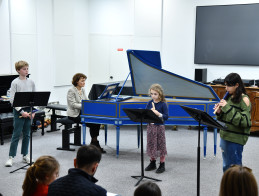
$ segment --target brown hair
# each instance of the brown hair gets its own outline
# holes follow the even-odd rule
[[[77,86],[78,83],[81,78],[87,79],[86,75],[85,75],[82,73],[78,73],[74,75],[72,80],[72,84],[75,86]]]
[[[56,170],[60,168],[60,166],[58,162],[54,157],[50,156],[42,156],[38,158],[34,164],[29,167],[26,173],[26,175],[22,186],[23,190],[23,196],[27,196],[32,195],[35,191],[37,187],[37,182],[40,181],[45,181],[46,177],[49,176],[53,175],[53,174]]]
[[[15,67],[16,71],[18,71],[22,68],[26,66],[30,66],[29,65],[26,61],[19,61],[15,63]]]
[[[134,196],[162,196],[161,190],[157,184],[149,181],[147,182],[146,182],[140,185],[136,188],[134,192]]]
[[[220,190],[219,196],[227,196],[231,195],[238,196],[258,196],[258,186],[255,178],[253,174],[251,169],[249,168],[238,165],[233,165],[235,166],[230,167],[224,174],[221,181]]]
[[[153,84],[150,86],[149,93],[150,95],[150,91],[153,90],[157,92],[158,92],[160,100],[160,101],[165,102],[166,102],[165,97],[164,95],[162,86],[158,84]]]

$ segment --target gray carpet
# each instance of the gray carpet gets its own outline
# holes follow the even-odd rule
[[[173,131],[168,126],[166,130],[166,135],[168,155],[166,158],[166,171],[162,174],[157,174],[153,171],[145,172],[145,176],[156,178],[162,180],[162,182],[157,182],[161,189],[164,196],[172,196],[176,195],[187,196],[196,195],[197,189],[197,158],[198,130],[189,130],[185,127],[178,127],[178,131]],[[104,131],[101,130],[99,138],[101,144],[108,153],[103,156],[95,177],[99,180],[98,184],[104,187],[110,192],[119,194],[123,196],[132,196],[136,187],[134,185],[138,181],[130,176],[135,175],[141,175],[140,149],[137,148],[137,135],[135,126],[122,127],[120,137],[120,153],[119,158],[116,158],[116,130],[114,126],[108,126],[108,142],[106,147],[104,144]],[[203,160],[203,141],[201,138],[201,156],[202,154],[200,177],[201,181],[200,190],[200,195],[205,196],[214,196],[218,195],[221,177],[222,177],[222,160],[219,147],[217,149],[217,157],[213,155],[213,133],[208,131],[207,158]],[[61,131],[46,133],[43,137],[38,130],[33,136],[33,160],[42,155],[51,155],[57,158],[61,165],[60,176],[66,175],[68,169],[73,166],[73,161],[77,152],[59,151],[55,149],[61,145]],[[5,196],[17,196],[22,195],[22,185],[26,170],[20,170],[12,174],[9,172],[24,165],[21,161],[21,154],[16,155],[14,166],[10,168],[3,167],[8,157],[10,138],[5,139],[5,144],[0,147],[1,151],[0,168],[0,192]],[[243,157],[243,164],[253,169],[256,178],[259,179],[259,158],[258,154],[259,144],[259,138],[252,136],[249,140],[244,150]],[[144,161],[145,167],[150,161],[145,154]],[[146,132],[144,129],[144,147],[146,143]],[[87,144],[90,140],[89,133],[87,133]],[[21,139],[18,148],[20,154],[20,150]],[[218,144],[219,142],[219,133],[218,135]],[[146,182],[145,178],[142,182]]]

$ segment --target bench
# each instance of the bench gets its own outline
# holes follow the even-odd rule
[[[67,107],[66,105],[56,104],[49,104],[45,107],[47,108],[51,110],[52,110],[51,119],[51,130],[46,132],[51,132],[59,130],[56,125],[57,125],[57,119],[65,117],[66,116],[61,115],[57,115],[56,112],[56,110],[63,111],[67,111]]]
[[[11,112],[7,113],[1,113],[0,116],[0,129],[1,145],[5,144],[4,143],[4,132],[6,129],[11,130],[10,133],[10,135],[13,130],[13,113]],[[40,134],[44,135],[44,124],[45,112],[41,110],[38,110],[35,114],[35,116],[33,120],[33,125],[32,123],[33,130],[36,126],[36,121],[39,120],[41,121],[42,127],[42,133]]]
[[[1,113],[0,116],[0,131],[1,141],[1,145],[5,144],[4,143],[4,132],[8,127],[8,130],[11,130],[12,132],[13,128],[13,113],[11,112],[7,113]]]
[[[68,118],[69,117],[65,117],[60,119],[59,119],[55,122],[58,123],[62,123],[60,124],[64,125],[64,129],[62,131],[62,147],[58,147],[57,150],[64,150],[71,151],[75,151],[75,149],[70,148],[70,145],[81,146],[81,126],[79,126],[79,123],[76,123]],[[74,133],[74,143],[70,143],[70,134]],[[73,124],[77,124],[74,127],[73,126],[72,128]]]

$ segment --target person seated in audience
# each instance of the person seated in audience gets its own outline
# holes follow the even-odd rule
[[[23,190],[23,196],[47,196],[48,192],[48,188],[49,184],[55,180],[58,176],[59,174],[59,170],[60,166],[58,162],[54,157],[50,156],[40,156],[36,161],[36,162],[29,167],[26,173],[22,188]]]
[[[161,190],[160,190],[159,186],[155,183],[149,181],[147,182],[146,182],[140,185],[136,188],[134,192],[134,196],[162,196]]]
[[[84,88],[86,79],[87,79],[86,75],[82,74],[83,73],[78,73],[73,76],[72,82],[73,86],[68,92],[67,95],[67,114],[69,119],[74,121],[76,123],[80,123],[81,121],[80,114],[81,116],[82,101],[87,99]],[[101,147],[97,138],[99,135],[100,128],[100,124],[86,123],[86,126],[90,128],[91,142],[92,145],[94,145],[100,149],[102,153],[106,153],[106,151],[102,148]]]
[[[92,145],[85,146],[81,146],[78,150],[76,158],[76,163],[74,168],[69,169],[68,173],[69,174],[56,180],[50,184],[49,189],[48,196],[57,196],[55,195],[62,196],[84,196],[88,195],[95,196],[106,196],[107,192],[104,188],[95,184],[97,180],[94,176],[101,159],[102,155],[100,151],[96,146]]]
[[[220,187],[220,191],[219,196],[258,196],[258,187],[257,182],[250,168],[238,165],[234,165],[227,169],[222,178]]]

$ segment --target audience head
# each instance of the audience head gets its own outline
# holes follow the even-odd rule
[[[92,145],[88,145],[84,146],[81,146],[78,150],[76,160],[76,167],[85,171],[90,175],[94,175],[94,173],[95,173],[102,156],[101,152],[96,146]]]
[[[22,188],[23,188],[23,196],[32,195],[35,191],[38,183],[48,185],[52,182],[57,178],[59,174],[59,170],[60,166],[58,162],[54,157],[50,156],[41,156],[36,160],[34,164],[29,167],[26,173]]]
[[[25,61],[19,61],[15,63],[15,68],[17,72],[22,68],[24,67],[28,67],[30,65]]]
[[[80,78],[82,80],[83,78],[84,82],[87,78],[86,75],[85,75],[82,73],[78,73],[74,75],[72,79],[72,84],[76,87],[77,86],[79,81],[80,81]]]
[[[238,165],[234,165],[227,170],[226,171],[223,176],[221,181],[220,190],[219,196],[231,196],[229,195],[238,196],[258,196],[258,186],[255,178],[253,174],[251,169],[243,166]]]
[[[161,190],[160,190],[159,186],[155,183],[149,181],[147,182],[146,182],[140,185],[136,188],[134,192],[134,196],[162,196]]]

